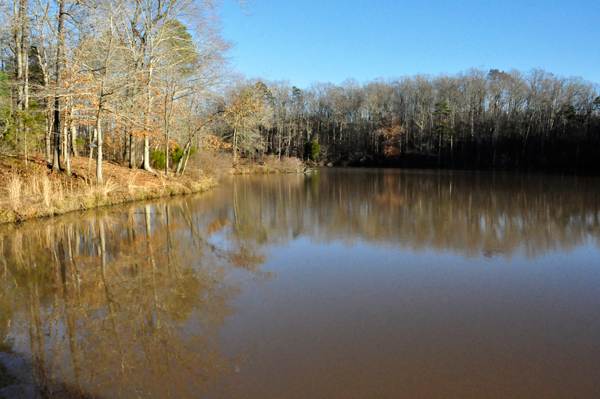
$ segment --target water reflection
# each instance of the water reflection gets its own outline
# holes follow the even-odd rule
[[[18,393],[74,397],[197,397],[214,383],[227,385],[247,358],[244,351],[225,350],[216,343],[225,322],[236,314],[233,304],[249,285],[276,280],[264,265],[274,247],[283,248],[301,236],[317,244],[367,245],[371,248],[399,248],[417,253],[426,251],[449,252],[471,259],[523,255],[531,258],[596,242],[600,236],[600,186],[595,178],[459,172],[410,172],[394,170],[351,170],[332,169],[313,175],[239,177],[221,188],[199,196],[178,198],[151,204],[125,206],[85,215],[70,215],[51,221],[36,221],[17,226],[6,226],[0,241],[0,332],[4,363],[21,359],[23,370],[9,369],[10,376],[0,380],[0,392],[9,397]],[[344,310],[359,305],[347,300]],[[299,262],[291,254],[284,262]]]
[[[207,215],[191,214],[185,209],[186,203],[123,209],[78,222],[63,218],[57,223],[34,222],[7,235],[1,241],[2,259],[0,332],[12,348],[21,353],[28,352],[31,358],[33,384],[42,396],[64,395],[78,397],[186,397],[195,395],[218,376],[232,371],[239,359],[224,357],[212,342],[212,336],[232,310],[229,303],[239,292],[245,277],[263,279],[269,276],[257,270],[263,258],[241,242],[222,248],[206,239],[218,229],[219,223]],[[27,389],[28,381],[22,381],[21,389]],[[204,232],[200,226],[210,226]]]
[[[529,256],[537,256],[554,250],[574,248],[591,239],[597,242],[600,235],[600,179],[591,177],[547,176],[526,174],[435,171],[357,170],[333,169],[314,175],[279,178],[260,176],[240,179],[234,183],[233,190],[237,202],[244,205],[238,209],[237,221],[247,229],[243,237],[252,236],[257,242],[290,240],[301,235],[307,236],[318,242],[336,241],[351,244],[361,241],[382,245],[399,246],[416,250],[447,250],[466,256],[492,256],[500,254],[508,256],[520,250]]]

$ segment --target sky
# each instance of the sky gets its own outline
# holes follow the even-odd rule
[[[229,54],[236,71],[250,78],[261,78],[269,80],[285,80],[300,88],[306,88],[313,82],[328,82],[339,84],[350,77],[364,83],[375,79],[425,74],[453,74],[473,68],[528,71],[537,67],[564,77],[578,76],[595,83],[600,83],[600,0],[462,0],[301,0],[252,0],[252,5],[242,10],[234,0],[221,0],[222,36],[236,45]]]

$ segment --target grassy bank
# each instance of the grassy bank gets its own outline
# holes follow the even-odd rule
[[[165,176],[163,171],[152,173],[138,169],[130,169],[126,166],[110,162],[103,162],[104,184],[96,185],[94,161],[90,171],[88,158],[72,158],[71,177],[64,173],[52,173],[40,156],[31,158],[26,164],[22,159],[10,157],[0,157],[0,223],[15,222],[35,218],[61,214],[73,211],[180,194],[186,194],[204,191],[217,185],[222,175],[213,171],[203,171],[196,169],[181,177]]]
[[[95,171],[95,160],[90,164],[88,158],[71,158],[71,177],[64,173],[52,173],[41,155],[30,157],[26,164],[22,158],[14,157],[0,156],[0,224],[62,214],[69,212],[119,204],[128,202],[158,198],[168,196],[201,192],[216,186],[227,174],[280,173],[302,173],[307,171],[305,164],[297,158],[266,156],[253,161],[242,160],[234,169],[230,155],[207,152],[197,157],[191,164],[184,176],[165,176],[164,171],[149,172],[139,169],[129,169],[126,165],[104,161],[103,166],[104,183],[100,185],[96,184]]]

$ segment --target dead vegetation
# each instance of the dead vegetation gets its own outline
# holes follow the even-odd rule
[[[285,173],[304,173],[312,171],[302,160],[292,157],[279,157],[275,155],[266,155],[258,158],[255,163],[245,160],[242,160],[247,162],[241,162],[235,167],[234,172],[236,174],[259,174],[264,173],[268,174]]]
[[[160,172],[151,173],[138,169],[131,169],[113,162],[103,162],[105,177],[103,184],[97,184],[94,175],[94,170],[89,170],[87,158],[72,158],[72,176],[68,176],[64,173],[52,173],[41,156],[31,158],[26,165],[18,158],[0,157],[0,223],[13,222],[34,218],[56,215],[72,211],[180,194],[187,194],[206,190],[216,185],[222,175],[211,169],[199,170],[191,170],[182,177],[166,177]]]
[[[72,176],[62,173],[52,173],[41,155],[30,157],[25,164],[21,158],[9,156],[0,156],[0,223],[15,222],[36,218],[63,214],[68,212],[168,196],[201,192],[216,186],[225,176],[233,174],[294,173],[306,173],[314,170],[297,158],[270,156],[263,156],[254,161],[241,159],[236,168],[233,167],[231,154],[207,151],[197,153],[191,160],[185,175],[175,177],[156,170],[152,173],[139,169],[130,169],[124,165],[114,162],[103,161],[104,182],[98,185],[95,176],[95,166],[90,167],[88,159],[84,157],[71,159]]]

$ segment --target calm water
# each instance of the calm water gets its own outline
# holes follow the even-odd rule
[[[128,206],[5,227],[0,238],[0,362],[0,395],[31,398],[43,394],[59,397],[124,398],[144,397],[255,398],[600,398],[600,182],[599,178],[455,172],[326,169],[315,175],[239,177],[208,194]]]

